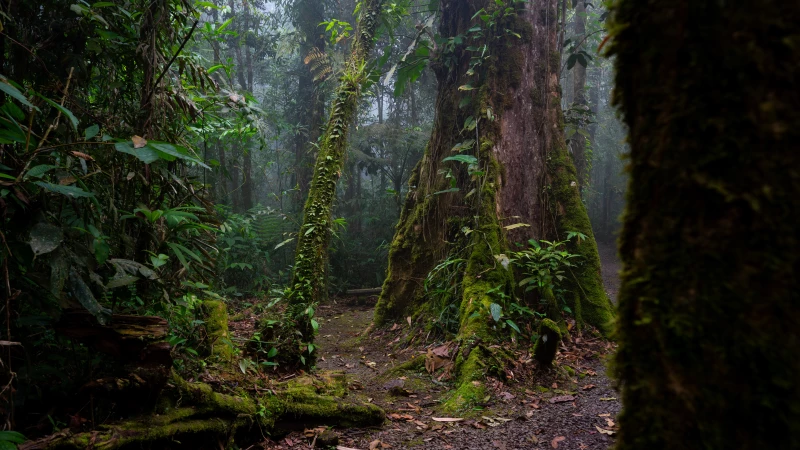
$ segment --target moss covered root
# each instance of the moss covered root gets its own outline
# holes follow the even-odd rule
[[[209,351],[211,355],[225,361],[230,361],[232,357],[232,350],[229,338],[227,307],[223,301],[213,300],[207,300],[202,303],[202,310],[208,339]]]
[[[171,381],[172,389],[155,413],[103,426],[99,430],[85,433],[73,433],[67,430],[46,438],[24,444],[21,448],[25,450],[82,450],[93,447],[107,449],[137,448],[145,445],[155,448],[169,443],[169,448],[196,449],[218,447],[217,443],[230,444],[235,437],[238,444],[259,440],[263,433],[282,433],[296,428],[323,425],[348,427],[380,425],[385,419],[384,411],[372,404],[360,404],[346,399],[346,379],[342,373],[323,373],[318,376],[305,376],[288,382],[266,395],[255,399],[245,395],[238,396],[215,393],[209,385],[201,383],[190,383],[173,373]]]
[[[555,359],[559,344],[562,337],[560,329],[557,323],[549,319],[543,319],[539,327],[539,337],[534,345],[534,357],[538,362],[544,366],[551,366]]]

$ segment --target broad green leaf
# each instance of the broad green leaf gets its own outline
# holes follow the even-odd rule
[[[220,33],[226,29],[232,22],[234,18],[235,17],[231,17],[223,23],[216,29],[216,33]]]
[[[17,100],[24,105],[37,111],[40,110],[32,104],[17,88],[7,82],[7,78],[0,76],[0,89],[11,97]]]
[[[170,157],[181,159],[195,163],[205,168],[210,170],[210,167],[205,164],[197,158],[190,154],[190,152],[184,147],[162,142],[150,141],[147,146],[153,148],[158,152],[162,153],[161,157],[169,161],[169,158],[164,156],[164,153]]]
[[[58,110],[68,118],[72,126],[73,130],[77,132],[77,127],[79,123],[78,119],[74,115],[71,111],[50,99],[40,94],[36,93],[36,95]]]
[[[513,329],[519,334],[521,334],[521,332],[519,328],[516,323],[510,320],[506,320],[506,324]]]
[[[72,268],[69,275],[70,289],[73,295],[87,311],[95,317],[100,325],[107,325],[111,317],[111,311],[98,303],[91,291],[75,269],[76,268]]]
[[[37,165],[32,168],[24,175],[23,179],[36,178],[40,178],[46,173],[53,169],[55,169],[59,166],[43,164],[41,165]]]
[[[475,156],[459,154],[457,155],[451,156],[443,159],[443,162],[452,161],[456,161],[464,163],[471,165],[475,165],[479,162]]]
[[[113,278],[106,284],[106,288],[110,290],[115,288],[129,285],[137,282],[140,278],[135,276],[129,275],[124,275],[122,276]]]
[[[502,306],[496,303],[491,303],[490,306],[490,310],[493,320],[498,323],[502,316]]]
[[[39,222],[31,228],[29,244],[35,255],[37,256],[54,251],[59,246],[63,239],[63,232],[61,228],[44,222]]]
[[[0,441],[4,441],[18,444],[25,442],[26,438],[21,433],[14,431],[0,431]]]
[[[93,242],[94,252],[97,263],[102,265],[106,262],[110,254],[110,248],[108,244],[104,240],[100,239],[95,239]]]
[[[96,136],[99,133],[100,129],[99,125],[96,124],[89,127],[84,130],[84,134],[85,140],[89,140]]]
[[[49,183],[39,181],[34,183],[47,190],[55,193],[59,193],[67,196],[75,198],[84,197],[94,197],[93,193],[85,191],[79,187],[71,186],[65,186]]]
[[[133,147],[132,143],[128,142],[115,143],[115,149],[120,152],[132,155],[136,157],[145,164],[150,164],[160,159],[159,154],[154,149],[147,147],[139,148],[137,149]]]

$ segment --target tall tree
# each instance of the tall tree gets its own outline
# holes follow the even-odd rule
[[[374,45],[375,35],[380,22],[382,0],[363,0],[360,4],[358,22],[352,49],[342,75],[331,108],[330,118],[321,140],[307,200],[305,206],[303,223],[299,231],[293,278],[290,286],[288,315],[305,342],[311,342],[315,333],[313,317],[313,305],[327,297],[326,265],[331,223],[331,210],[336,197],[336,188],[343,171],[347,148],[347,139],[351,122],[355,119],[364,84],[368,81],[369,73],[367,58]]]
[[[570,148],[572,153],[577,175],[578,184],[582,186],[587,183],[588,173],[587,169],[588,165],[586,150],[586,139],[581,133],[576,133],[570,142]],[[584,64],[576,63],[572,70],[572,85],[573,89],[572,106],[588,113],[588,104],[585,92],[586,76],[587,67]],[[574,28],[575,35],[574,39],[579,42],[575,50],[577,52],[583,49],[586,36],[586,2],[583,0],[578,0],[575,7]]]
[[[478,368],[495,353],[487,344],[496,340],[484,314],[501,294],[513,295],[513,276],[497,260],[513,243],[536,239],[564,239],[569,231],[583,232],[589,239],[569,249],[583,256],[585,264],[574,272],[575,292],[581,292],[572,307],[588,321],[608,333],[612,316],[611,305],[602,288],[597,251],[588,217],[580,198],[575,172],[564,140],[559,90],[560,54],[558,50],[557,1],[510,2],[442,0],[440,32],[444,39],[459,37],[463,44],[446,46],[433,64],[439,83],[434,129],[425,155],[415,169],[390,254],[390,267],[375,314],[376,325],[422,313],[427,305],[422,281],[439,261],[456,257],[466,260],[460,291],[460,325],[458,337],[464,343],[457,357],[460,385],[450,406],[458,408],[460,404],[483,397]],[[461,150],[458,161],[448,160],[455,148]],[[471,161],[468,168],[459,161]],[[480,14],[492,18],[484,22]]]
[[[800,3],[774,0],[751,2],[646,1],[620,0],[614,5],[612,50],[617,66],[615,98],[630,129],[630,185],[620,249],[624,266],[620,298],[619,343],[614,370],[621,384],[624,405],[617,449],[800,449],[800,333],[800,237],[796,228],[800,220],[800,67]]]

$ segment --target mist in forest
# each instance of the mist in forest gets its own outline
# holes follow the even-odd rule
[[[800,8],[796,2],[669,2],[556,0],[7,0],[0,3],[0,416],[0,450],[121,449],[401,449],[572,448],[585,450],[800,448],[798,306],[799,136]]]

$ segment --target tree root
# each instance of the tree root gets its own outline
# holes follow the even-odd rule
[[[322,374],[316,377],[306,376],[290,381],[256,399],[245,396],[226,395],[214,392],[208,384],[189,383],[173,372],[168,388],[163,394],[159,405],[153,413],[99,426],[97,430],[77,433],[67,430],[20,446],[20,450],[68,450],[141,448],[145,445],[151,448],[190,449],[221,448],[235,441],[239,445],[263,440],[266,435],[284,433],[293,429],[323,425],[350,427],[380,425],[386,416],[376,405],[355,403],[344,399],[347,389],[343,374],[335,373]]]

